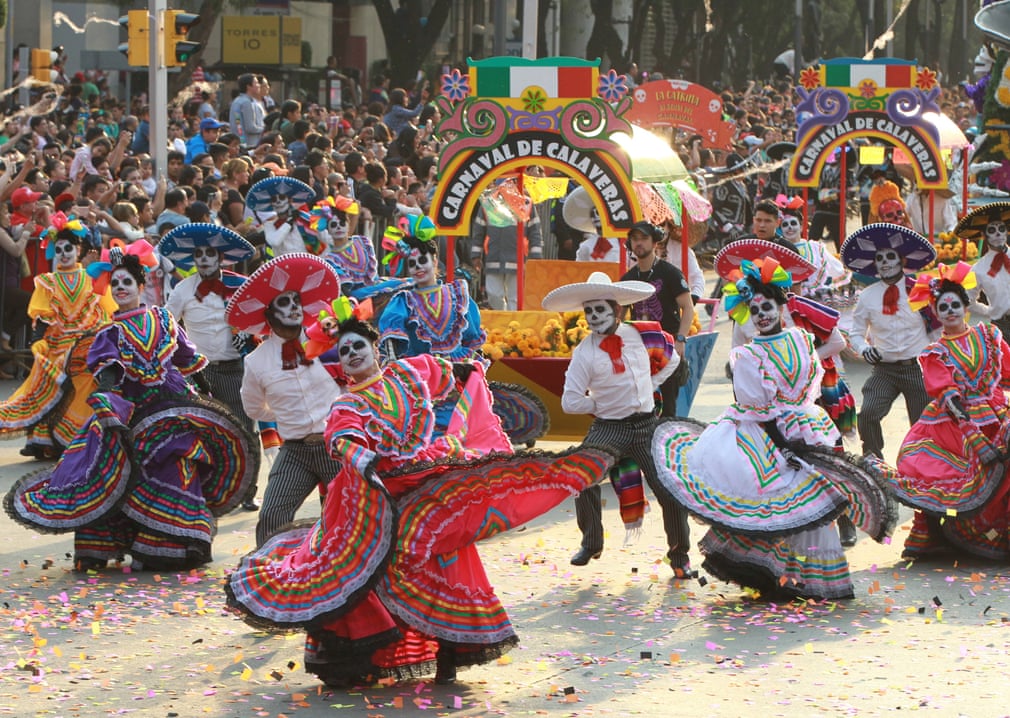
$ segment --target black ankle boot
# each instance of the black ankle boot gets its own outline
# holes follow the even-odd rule
[[[454,652],[452,648],[440,643],[436,661],[436,668],[435,683],[442,685],[451,684],[455,682],[456,678],[456,667],[454,657]]]

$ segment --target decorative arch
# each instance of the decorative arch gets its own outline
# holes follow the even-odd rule
[[[439,180],[432,202],[431,217],[441,235],[464,235],[470,232],[470,222],[482,191],[496,179],[535,163],[551,167],[573,178],[587,190],[597,208],[605,235],[624,236],[642,213],[631,177],[631,162],[625,151],[610,137],[615,132],[631,133],[631,124],[621,116],[632,106],[625,77],[612,71],[600,77],[599,62],[564,57],[535,60],[503,57],[469,62],[468,76],[456,70],[442,77],[442,93],[435,101],[443,116],[437,131],[451,139],[440,155]]]
[[[911,160],[918,187],[922,189],[947,189],[947,170],[940,148],[938,127],[923,115],[927,112],[940,113],[936,100],[940,92],[935,73],[908,61],[891,59],[867,61],[851,58],[839,58],[802,70],[797,90],[802,100],[795,108],[799,124],[796,139],[797,146],[789,168],[789,184],[798,187],[816,187],[825,162],[833,150],[854,137],[875,137],[904,148]]]

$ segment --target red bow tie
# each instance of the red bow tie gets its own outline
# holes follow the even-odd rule
[[[304,349],[298,339],[289,339],[284,342],[282,346],[282,370],[293,370],[300,364],[304,366],[312,365],[312,361],[306,357]]]
[[[883,298],[883,306],[882,310],[884,315],[892,315],[896,314],[898,310],[899,290],[897,285],[889,285],[885,291]]]
[[[616,375],[625,372],[625,365],[622,358],[623,339],[615,333],[607,336],[600,343],[600,349],[606,352],[611,360],[613,371]]]
[[[989,276],[994,277],[998,274],[1001,269],[1005,269],[1010,273],[1010,259],[1005,252],[996,252],[993,258],[988,274]]]
[[[221,278],[209,278],[201,280],[196,288],[195,295],[198,300],[202,302],[205,297],[212,293],[217,294],[226,301],[229,299],[233,291],[225,285]]]
[[[599,260],[603,260],[612,247],[610,240],[601,236],[597,239],[591,254],[592,259]]]

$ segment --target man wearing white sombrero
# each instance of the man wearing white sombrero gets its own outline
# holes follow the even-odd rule
[[[563,411],[574,414],[591,414],[595,417],[583,444],[609,449],[617,458],[631,458],[638,464],[661,506],[668,545],[667,555],[677,577],[686,577],[690,574],[688,516],[658,481],[651,451],[652,438],[658,420],[654,412],[654,392],[675,370],[679,362],[672,337],[660,330],[656,323],[654,330],[665,337],[664,348],[665,364],[654,373],[643,335],[635,325],[623,323],[624,307],[652,296],[656,290],[653,285],[639,281],[613,281],[603,272],[593,272],[586,282],[567,285],[551,291],[543,300],[544,309],[550,311],[584,311],[587,323],[592,331],[574,350],[566,375],[562,401]],[[600,488],[597,484],[583,491],[576,500],[577,523],[582,533],[581,549],[570,559],[573,565],[581,566],[601,556],[604,542]]]
[[[262,343],[245,358],[241,397],[247,415],[259,421],[276,423],[278,433],[284,442],[270,471],[256,529],[257,547],[274,533],[291,522],[300,506],[316,486],[325,486],[339,470],[341,464],[331,457],[323,440],[323,430],[332,402],[342,391],[320,359],[309,359],[304,350],[305,326],[339,296],[339,279],[334,269],[321,259],[307,253],[291,253],[277,257],[258,268],[232,296],[225,311],[228,323],[237,330],[259,335],[268,334]]]
[[[881,423],[898,396],[903,395],[910,423],[915,423],[930,400],[925,388],[918,356],[938,333],[939,324],[931,310],[913,311],[908,302],[908,291],[914,283],[914,277],[905,273],[920,270],[934,260],[937,254],[928,240],[907,227],[886,223],[873,223],[865,226],[850,235],[842,245],[841,258],[846,267],[856,273],[880,279],[860,292],[853,315],[849,344],[874,368],[862,388],[862,403],[856,420],[864,454],[883,458],[884,443]]]

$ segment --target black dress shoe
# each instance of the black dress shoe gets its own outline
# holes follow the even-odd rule
[[[436,658],[436,668],[435,683],[441,685],[446,685],[455,683],[456,679],[456,668],[453,648],[440,644]]]
[[[588,564],[591,559],[599,559],[602,553],[602,548],[595,550],[583,547],[571,557],[570,562],[572,565],[579,566],[584,566]]]
[[[251,512],[255,512],[259,510],[261,505],[260,502],[255,499],[246,499],[241,505],[243,510]]]
[[[856,529],[850,518],[847,515],[843,514],[837,518],[837,524],[841,545],[846,548],[855,546],[857,542],[857,534]]]

